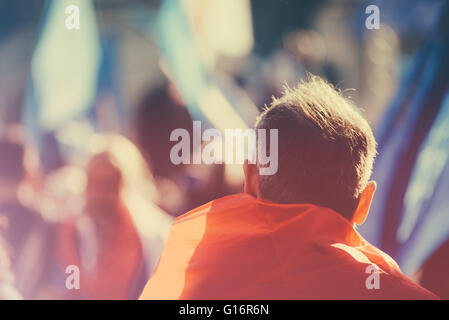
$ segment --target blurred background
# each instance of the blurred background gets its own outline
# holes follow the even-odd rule
[[[204,128],[250,128],[261,109],[280,93],[284,83],[294,85],[310,72],[324,78],[341,89],[358,105],[374,129],[380,147],[373,174],[378,186],[369,217],[359,231],[368,241],[395,257],[404,273],[443,298],[449,298],[449,161],[449,5],[443,0],[376,1],[336,0],[75,0],[0,0],[0,299],[136,299],[155,267],[173,218],[213,199],[243,190],[243,175],[239,165],[173,165],[169,158],[171,146],[170,132],[177,127],[192,131],[192,120],[201,120]],[[79,266],[81,274],[80,290],[66,290],[69,265]],[[379,7],[380,29],[367,29],[365,23],[370,14],[364,10],[373,3]],[[76,22],[72,5],[77,5],[80,29],[66,27]]]

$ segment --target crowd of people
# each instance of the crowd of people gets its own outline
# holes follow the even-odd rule
[[[215,198],[239,190],[225,183],[224,165],[201,165],[193,170],[187,166],[175,166],[169,160],[170,132],[177,127],[191,130],[192,123],[187,109],[173,95],[166,85],[146,93],[141,101],[136,116],[137,133],[135,140],[116,133],[95,133],[91,135],[82,150],[77,150],[77,161],[65,160],[50,170],[45,170],[40,162],[42,157],[23,137],[23,127],[10,125],[0,139],[0,221],[1,230],[0,259],[0,297],[6,299],[136,299],[156,266],[173,219],[192,208]],[[68,266],[75,266],[79,271],[79,288],[67,288]]]
[[[47,21],[60,19],[50,9],[37,6],[32,11],[28,3],[19,5],[14,16],[11,5],[0,13],[13,17],[25,17],[25,12],[33,12],[34,19],[15,18],[23,30],[10,21],[12,40],[27,43],[27,51],[5,37],[0,55],[9,72],[2,71],[0,113],[0,299],[135,299],[139,297],[158,264],[175,218],[212,200],[243,191],[245,178],[243,168],[222,163],[174,164],[170,158],[172,130],[183,129],[193,136],[193,120],[201,120],[209,128],[227,128],[236,124],[252,127],[259,112],[272,103],[272,97],[282,95],[282,84],[294,85],[307,77],[308,71],[320,75],[338,87],[357,89],[345,92],[363,111],[370,125],[385,130],[385,138],[377,141],[383,149],[390,138],[393,144],[379,154],[372,170],[379,185],[371,215],[359,231],[365,238],[398,260],[401,267],[409,261],[419,261],[405,272],[410,277],[422,266],[417,278],[422,285],[443,298],[449,297],[448,284],[440,279],[447,265],[448,242],[444,224],[439,223],[441,242],[410,237],[411,246],[400,244],[396,233],[402,211],[403,196],[409,183],[402,170],[412,169],[418,150],[440,107],[447,82],[447,65],[442,58],[447,50],[447,24],[441,24],[441,29],[416,58],[416,70],[399,91],[399,79],[431,29],[399,13],[408,24],[419,27],[400,31],[392,17],[382,16],[382,27],[377,30],[364,30],[364,3],[348,5],[250,1],[231,2],[225,11],[227,1],[212,4],[202,1],[183,2],[166,0],[157,5],[142,6],[138,3],[95,1],[83,8],[83,29],[68,31]],[[313,181],[342,181],[341,177],[331,180],[333,153],[325,162],[323,155],[331,149],[326,147],[308,163],[315,169],[329,169],[329,174],[313,177]],[[147,291],[146,297],[160,297],[172,279],[175,274],[165,262],[155,286]],[[229,262],[222,253],[231,248],[227,243],[216,260],[222,264],[213,266],[225,274],[234,271],[246,281],[255,274],[252,264],[246,274],[229,267]],[[280,190],[296,188],[299,182],[289,173],[272,194],[271,201],[282,203]],[[343,201],[329,182],[325,186],[308,183],[305,187]],[[187,280],[194,289],[201,287],[195,267],[199,264],[209,267],[199,254],[192,256],[197,263]],[[205,229],[208,236],[197,252],[206,252],[208,241],[215,241],[212,230],[221,230],[223,219]],[[64,49],[70,42],[87,49],[79,60]],[[435,247],[425,247],[419,260],[410,258],[416,243],[432,243]],[[194,235],[182,232],[174,241],[175,245],[187,236],[187,246],[195,246]],[[57,77],[65,60],[75,67],[64,77]],[[251,256],[239,248],[233,255],[243,261]],[[410,162],[408,167],[388,153],[398,153]],[[187,290],[185,297],[202,297],[203,291]],[[245,196],[240,201],[250,206],[263,206]],[[63,110],[64,103],[76,96],[80,101]],[[437,6],[429,4],[427,16],[433,19]],[[186,262],[169,246],[174,261]],[[47,50],[31,50],[40,43],[48,45]],[[72,83],[72,76],[85,73],[86,77]],[[261,251],[251,250],[256,257],[248,263],[259,261]],[[391,109],[388,104],[395,92],[399,95]],[[397,147],[399,139],[411,152],[400,154],[406,147]],[[397,12],[383,3],[382,12]],[[201,208],[205,211],[222,209],[210,205]],[[169,298],[179,298],[174,285]],[[435,226],[421,234],[438,233]],[[54,12],[64,14],[53,0]],[[32,40],[27,33],[39,29]],[[425,197],[433,193],[417,188]],[[90,9],[95,20],[84,16]],[[436,75],[427,74],[431,64]],[[393,182],[404,188],[388,187]],[[404,127],[403,136],[394,133]],[[424,180],[418,174],[417,187]],[[438,178],[444,189],[446,179]],[[65,35],[58,40],[56,30]],[[67,285],[78,275],[75,285]],[[227,19],[214,19],[227,13]],[[206,272],[202,275],[205,282],[209,280]],[[42,16],[42,28],[36,27]],[[190,151],[197,152],[192,141]],[[46,83],[50,89],[39,88]],[[390,202],[399,204],[391,209]],[[436,206],[434,213],[443,212]]]

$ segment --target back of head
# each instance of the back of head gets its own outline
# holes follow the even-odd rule
[[[279,203],[309,203],[330,208],[350,219],[357,206],[359,197],[370,177],[376,151],[376,143],[371,128],[352,103],[325,81],[315,76],[309,76],[308,80],[300,83],[296,88],[285,87],[282,98],[273,98],[272,104],[261,114],[256,124],[256,129],[278,129],[278,171],[273,175],[259,176],[259,193],[262,198]]]

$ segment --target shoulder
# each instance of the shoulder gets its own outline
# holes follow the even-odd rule
[[[383,291],[386,295],[385,299],[417,300],[438,300],[439,297],[414,282],[410,279],[404,275],[395,275],[385,274],[381,279],[381,289],[383,286]]]

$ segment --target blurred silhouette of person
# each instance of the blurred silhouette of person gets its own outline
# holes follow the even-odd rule
[[[33,298],[37,298],[40,290],[48,280],[48,265],[51,261],[52,249],[52,235],[51,228],[42,217],[39,213],[25,205],[19,200],[18,194],[19,186],[24,180],[26,174],[26,170],[24,164],[24,156],[25,150],[22,144],[9,138],[5,138],[0,141],[0,192],[0,213],[3,213],[7,219],[7,226],[5,234],[5,239],[7,243],[11,248],[11,259],[12,267],[15,277],[17,289],[25,299]]]
[[[138,140],[144,151],[150,165],[151,171],[154,177],[168,177],[177,174],[179,170],[184,170],[185,166],[175,165],[170,160],[170,151],[171,147],[170,140],[170,135],[173,130],[181,127],[191,133],[192,131],[192,119],[186,107],[175,93],[174,89],[167,82],[157,88],[148,90],[143,96],[139,102],[136,120]]]
[[[257,135],[261,136],[260,130],[278,130],[278,140],[258,141],[256,163],[244,163],[245,180],[244,193],[223,197],[196,208],[175,220],[157,269],[141,295],[140,299],[436,299],[437,297],[405,276],[393,259],[370,244],[356,230],[356,225],[364,223],[377,185],[369,180],[376,151],[376,143],[370,126],[351,103],[330,85],[318,77],[311,76],[294,88],[286,87],[282,97],[273,100],[270,106],[261,114],[256,123]],[[266,154],[269,149],[269,157],[278,157],[278,171],[264,174],[267,164],[261,161]]]
[[[228,193],[224,172],[224,165],[215,164],[211,165],[196,165],[199,169],[193,171],[191,167],[181,164],[175,166],[170,159],[170,149],[177,143],[169,140],[171,132],[176,129],[184,129],[192,135],[192,119],[187,108],[182,101],[173,85],[168,80],[163,85],[145,92],[138,105],[136,118],[137,138],[152,171],[156,185],[161,194],[161,199],[157,202],[171,215],[176,216],[201,204]]]
[[[87,179],[84,214],[63,225],[60,229],[60,243],[59,252],[64,268],[72,264],[80,269],[80,289],[67,292],[69,298],[92,299],[133,299],[140,292],[146,278],[154,268],[165,240],[171,221],[160,209],[151,205],[150,200],[153,192],[143,158],[133,144],[123,137],[116,135],[99,136],[100,145],[88,162],[86,170]]]

